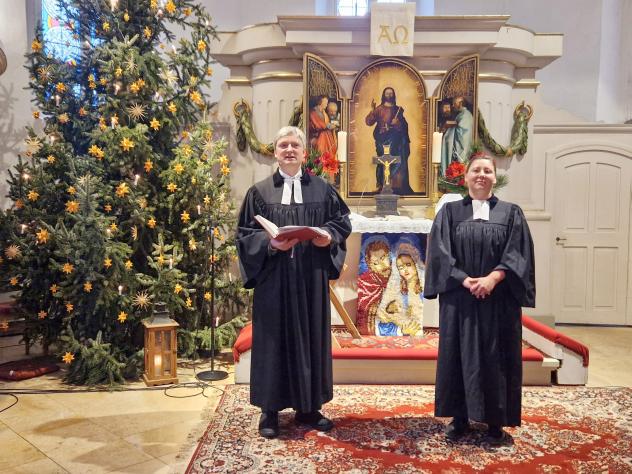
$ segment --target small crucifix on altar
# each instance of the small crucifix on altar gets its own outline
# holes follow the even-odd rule
[[[399,196],[393,193],[391,182],[391,167],[395,165],[395,171],[397,166],[401,161],[401,157],[390,155],[390,145],[384,144],[384,155],[373,157],[373,163],[377,166],[376,173],[378,187],[381,188],[379,193],[375,195],[376,205],[376,215],[398,215],[397,207],[397,203]]]

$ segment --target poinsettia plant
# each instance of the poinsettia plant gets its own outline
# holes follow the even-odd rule
[[[329,177],[331,178],[337,174],[339,170],[339,163],[335,155],[329,152],[321,153],[318,149],[312,148],[307,155],[303,170],[311,175]]]
[[[481,151],[477,151],[470,155],[470,160],[463,162],[452,162],[447,168],[444,176],[439,176],[438,186],[440,191],[448,193],[456,193],[464,196],[468,194],[468,190],[465,184],[465,175],[469,161],[475,157],[485,153]],[[496,173],[496,183],[493,188],[494,192],[497,191],[508,184],[508,176],[504,174],[500,174]]]

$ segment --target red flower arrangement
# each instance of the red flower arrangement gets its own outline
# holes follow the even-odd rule
[[[455,193],[464,195],[468,194],[468,190],[465,184],[464,178],[466,173],[467,165],[471,160],[481,156],[486,156],[484,152],[478,151],[471,155],[469,160],[465,163],[457,162],[451,162],[445,171],[445,175],[439,177],[439,189],[444,192],[451,193]],[[497,174],[496,177],[497,181],[493,189],[496,191],[505,186],[508,182],[508,177],[504,174]]]
[[[332,177],[339,172],[339,163],[335,155],[329,152],[320,153],[317,149],[310,149],[309,153],[306,158],[306,161],[304,166],[305,172],[311,175],[322,176],[328,175]]]

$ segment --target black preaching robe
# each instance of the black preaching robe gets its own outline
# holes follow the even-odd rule
[[[236,244],[245,288],[254,288],[252,360],[251,365],[250,392],[251,404],[275,412],[289,407],[302,412],[316,411],[333,397],[330,320],[329,280],[338,278],[346,255],[346,239],[351,231],[348,208],[332,186],[321,178],[304,173],[301,179],[303,204],[281,205],[284,180],[277,171],[273,176],[258,183],[249,189],[240,212]],[[305,225],[325,228],[333,238],[329,247],[317,247],[309,241],[298,243],[293,250],[271,254],[268,249],[269,237],[254,218],[258,213],[280,227],[286,225]]]
[[[498,426],[519,426],[521,417],[522,360],[521,338],[522,334],[521,306],[535,306],[535,275],[533,243],[525,217],[517,205],[501,201],[494,196],[489,199],[490,210],[489,221],[473,218],[472,200],[469,196],[460,201],[448,203],[440,210],[432,227],[428,249],[424,291],[425,298],[434,298],[439,294],[440,312],[440,334],[435,396],[435,416],[462,417]],[[505,270],[506,276],[485,299],[477,299],[461,284],[466,277],[481,277],[500,269]]]

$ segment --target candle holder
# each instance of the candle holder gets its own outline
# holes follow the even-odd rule
[[[170,318],[165,303],[157,302],[152,317],[141,321],[145,328],[144,351],[144,369],[143,379],[147,386],[161,385],[178,383],[177,372],[177,344],[176,329],[180,325]]]
[[[440,163],[432,163],[432,191],[430,194],[430,205],[426,209],[426,218],[430,219],[434,219],[435,215],[435,209],[440,197],[440,194],[438,190],[438,185],[439,169]]]

